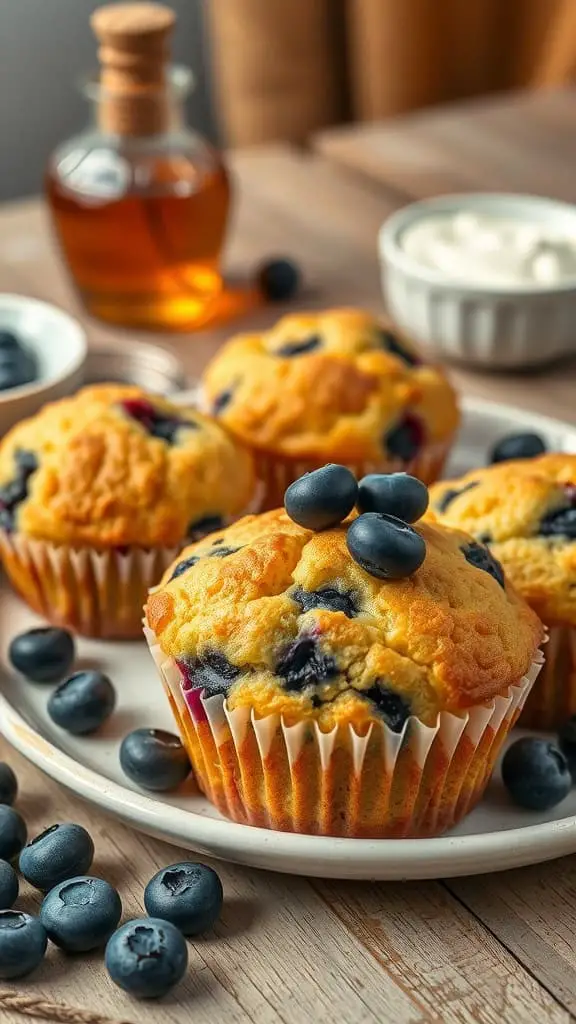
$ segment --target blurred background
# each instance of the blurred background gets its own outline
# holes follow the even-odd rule
[[[381,119],[424,106],[502,90],[549,87],[573,80],[576,63],[576,0],[169,0],[178,16],[174,58],[193,67],[198,81],[188,109],[190,122],[209,137],[239,146],[277,138],[303,143],[310,132],[325,125],[348,121]],[[83,72],[96,67],[95,42],[89,26],[89,14],[98,4],[90,0],[0,0],[0,63],[3,87],[0,91],[0,122],[3,143],[0,167],[0,200],[39,191],[43,166],[54,145],[84,125],[88,111],[72,84]]]

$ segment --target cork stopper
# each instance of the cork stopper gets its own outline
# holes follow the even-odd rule
[[[169,112],[166,77],[170,54],[169,47],[170,35],[175,23],[175,14],[171,9],[161,4],[142,2],[112,4],[96,9],[91,17],[91,26],[100,44],[98,54],[101,65],[100,86],[99,123],[104,131],[126,135],[149,135],[164,131],[168,123]]]

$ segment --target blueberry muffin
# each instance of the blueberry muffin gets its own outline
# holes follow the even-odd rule
[[[258,475],[266,487],[266,508],[281,506],[286,486],[303,473],[329,462],[347,464],[357,475],[406,469],[428,483],[438,477],[459,420],[455,394],[440,368],[424,363],[411,347],[369,313],[354,308],[285,315],[270,331],[238,335],[227,343],[209,365],[203,377],[203,396],[207,409],[255,453]]]
[[[523,725],[539,728],[553,728],[576,711],[576,454],[546,454],[535,458],[504,462],[471,472],[459,479],[441,483],[431,489],[431,512],[440,522],[469,531],[479,542],[487,544],[519,591],[548,627],[550,639],[546,647],[546,664],[527,702],[522,719]]]
[[[282,509],[247,518],[183,550],[146,603],[146,633],[176,720],[204,792],[223,813],[240,822],[289,831],[365,837],[436,835],[457,822],[481,796],[504,738],[515,721],[538,667],[542,627],[537,617],[504,579],[502,569],[485,548],[464,533],[426,523],[416,526],[427,547],[423,564],[409,579],[383,580],[369,574],[352,558],[346,541],[350,521],[316,533],[295,524]]]
[[[141,610],[147,591],[185,542],[222,525],[246,510],[255,491],[253,458],[211,419],[133,387],[104,385],[87,388],[70,398],[45,406],[37,415],[19,424],[0,441],[0,548],[7,573],[26,601],[49,620],[97,636],[139,636],[141,631]]]

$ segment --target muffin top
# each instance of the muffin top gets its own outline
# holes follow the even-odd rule
[[[327,461],[382,460],[383,456],[408,461],[415,457],[424,443],[442,441],[450,437],[459,420],[454,392],[440,369],[424,363],[410,348],[369,313],[353,308],[285,315],[270,331],[238,335],[227,343],[209,365],[202,380],[207,407],[237,436],[258,450],[276,452],[287,457],[313,457]]]
[[[431,488],[430,514],[447,525],[466,530],[478,540],[489,545],[494,555],[500,560],[518,590],[547,623],[564,622],[576,625],[576,454],[547,454],[536,458],[505,462],[471,472],[457,480],[440,483]]]
[[[224,518],[244,512],[253,495],[255,480],[251,456],[211,419],[130,386],[108,384],[85,388],[74,396],[45,406],[38,414],[14,427],[0,443],[0,526],[9,531],[50,542],[104,549],[134,545],[141,547],[170,546],[222,524]]]
[[[147,623],[165,655],[176,659],[191,688],[204,689],[206,695],[226,694],[229,707],[252,706],[258,717],[280,712],[288,723],[314,718],[324,730],[346,721],[361,732],[370,722],[383,720],[398,732],[411,713],[431,725],[440,710],[460,711],[505,691],[528,670],[543,633],[539,620],[504,578],[499,564],[466,534],[430,524],[417,524],[427,548],[423,565],[410,578],[385,582],[366,573],[350,556],[346,542],[346,525],[315,533],[298,526],[280,509],[262,515],[246,517],[231,527],[187,548],[167,571],[159,587],[150,593],[146,609]]]

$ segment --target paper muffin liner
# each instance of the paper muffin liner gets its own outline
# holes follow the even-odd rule
[[[516,721],[544,660],[539,651],[528,673],[504,695],[470,709],[461,717],[443,711],[434,726],[427,726],[412,715],[400,733],[393,732],[384,722],[372,724],[365,735],[358,735],[351,726],[337,726],[331,733],[323,733],[315,722],[302,722],[289,726],[276,714],[257,719],[250,708],[229,709],[223,696],[203,697],[200,690],[190,688],[174,660],[164,655],[152,630],[144,629],[182,739],[190,757],[200,787],[221,813],[240,823],[298,833],[366,838],[434,837],[459,822],[483,795],[503,743]]]
[[[563,724],[568,718],[576,713],[576,629],[568,624],[547,625],[549,640],[546,649],[546,661],[535,686],[529,695],[522,713],[519,724],[523,727],[539,730],[552,730]]]
[[[325,464],[325,460],[314,459],[291,459],[252,449],[257,475],[264,487],[263,510],[279,507],[283,505],[285,492],[290,483],[307,473],[317,469]],[[379,461],[354,461],[342,460],[359,480],[368,473],[408,472],[428,484],[435,482],[440,476],[451,446],[451,438],[446,441],[426,444],[414,459],[407,461],[400,459],[383,458]]]

